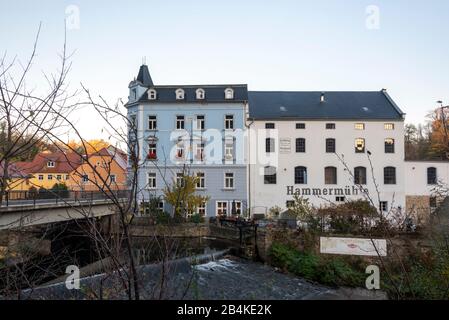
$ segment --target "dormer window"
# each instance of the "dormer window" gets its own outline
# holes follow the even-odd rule
[[[55,165],[54,161],[48,161],[47,163],[47,167],[50,168],[54,168],[55,166]]]
[[[185,96],[185,93],[183,89],[177,89],[176,92],[176,100],[183,100]]]
[[[229,88],[225,89],[225,99],[234,99],[234,90],[232,88]]]
[[[200,88],[196,90],[196,98],[197,100],[201,100],[205,99],[205,90]]]
[[[155,89],[149,89],[148,92],[148,99],[151,100],[156,100],[157,96],[157,93]]]

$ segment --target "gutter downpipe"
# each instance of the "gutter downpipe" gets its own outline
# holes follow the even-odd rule
[[[249,214],[249,219],[251,216],[251,210],[252,206],[251,197],[251,149],[252,148],[248,147],[248,188],[247,186],[248,193]],[[247,117],[245,123],[245,127],[247,128],[248,132],[248,143],[244,144],[250,146],[251,137],[250,135],[251,131],[250,129],[254,122],[254,119]],[[246,107],[246,114],[249,115],[248,104],[247,102]],[[247,122],[249,120],[251,121],[248,125]]]

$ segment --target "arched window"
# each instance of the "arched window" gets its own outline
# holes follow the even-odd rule
[[[266,166],[264,169],[264,184],[276,184],[277,182],[277,180],[276,167],[270,166]]]
[[[365,151],[365,139],[363,138],[359,138],[355,139],[355,152],[358,153],[364,153]]]
[[[275,151],[275,139],[273,138],[266,138],[266,153],[274,153]]]
[[[231,88],[226,88],[225,91],[225,99],[234,99],[234,90]]]
[[[296,141],[296,152],[299,153],[305,153],[306,151],[306,140],[303,138],[297,138]]]
[[[384,184],[396,184],[396,168],[394,167],[385,167],[384,170]]]
[[[427,168],[427,184],[429,185],[433,185],[437,184],[437,169],[434,167],[431,167]]]
[[[328,138],[327,140],[326,138],[326,153],[335,153],[336,151],[336,140],[332,138]]]
[[[354,170],[354,183],[358,185],[366,185],[367,181],[367,177],[366,172],[367,172],[365,167],[355,167]]]
[[[395,151],[395,143],[394,139],[390,138],[386,138],[388,139],[385,139],[385,143],[384,149],[385,147],[385,153],[394,153]]]
[[[201,100],[205,99],[205,90],[201,88],[200,88],[196,90],[196,99]]]
[[[183,89],[178,89],[175,91],[176,95],[176,99],[179,100],[183,100],[185,96],[185,93]]]
[[[295,174],[294,178],[295,180],[295,184],[307,184],[307,168],[302,166],[297,166],[299,167],[295,167]]]
[[[337,184],[337,168],[335,167],[331,167],[331,166],[325,168],[325,184]]]
[[[149,89],[148,92],[148,99],[151,100],[156,100],[157,96],[157,93],[155,89]]]

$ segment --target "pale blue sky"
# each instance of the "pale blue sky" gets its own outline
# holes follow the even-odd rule
[[[410,0],[366,1],[362,0],[268,1],[134,1],[130,0],[117,3],[110,1],[0,1],[0,54],[6,50],[9,56],[17,55],[24,60],[31,50],[33,38],[40,20],[43,25],[36,64],[35,85],[39,85],[37,74],[42,70],[50,70],[57,67],[57,55],[62,49],[65,12],[67,5],[76,5],[80,12],[80,28],[67,31],[69,49],[76,51],[72,59],[74,66],[69,80],[74,87],[81,81],[88,87],[111,100],[128,95],[127,85],[137,73],[144,55],[155,84],[180,84],[247,83],[250,90],[379,90],[384,87],[407,115],[407,122],[422,122],[427,111],[437,106],[435,101],[442,99],[449,105],[449,0],[414,1]],[[380,30],[369,30],[366,25],[368,5],[377,5],[380,11]],[[87,136],[95,136],[98,131],[92,118],[78,123]]]

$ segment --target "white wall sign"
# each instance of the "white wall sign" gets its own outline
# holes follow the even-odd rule
[[[279,148],[279,152],[282,153],[291,153],[291,139],[289,138],[280,138]]]
[[[372,239],[350,238],[322,237],[320,237],[320,252],[326,254],[356,255],[359,256],[387,256],[387,245],[386,240],[380,239]]]

